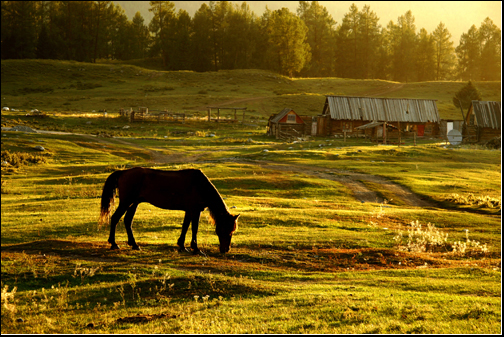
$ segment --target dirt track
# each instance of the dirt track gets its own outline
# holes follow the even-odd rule
[[[271,161],[255,160],[239,161],[241,160],[232,160],[235,162],[257,165],[273,170],[294,172],[309,175],[316,176],[320,178],[339,182],[353,192],[355,198],[362,202],[376,202],[381,203],[385,200],[374,191],[368,188],[362,181],[367,181],[380,185],[380,191],[387,191],[387,195],[394,195],[396,202],[400,200],[409,206],[420,207],[433,207],[433,205],[423,199],[399,184],[394,183],[382,177],[374,175],[336,169],[316,168],[312,166],[290,164],[285,164]],[[159,164],[179,163],[183,162],[190,163],[197,163],[200,156],[188,156],[181,154],[166,155],[160,152],[154,150],[148,149],[150,153],[152,162]],[[114,138],[114,140],[123,144],[139,148],[146,149],[145,148],[127,141]],[[102,142],[111,143],[103,139],[92,137]]]

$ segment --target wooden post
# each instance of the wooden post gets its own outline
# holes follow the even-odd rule
[[[345,129],[344,134],[344,142],[346,142],[347,131]]]
[[[414,134],[414,146],[416,146],[416,135],[417,133],[415,129]]]
[[[217,119],[217,123],[219,123],[220,115],[220,109],[218,109]]]
[[[208,120],[210,123],[211,119],[211,108],[208,108]]]
[[[386,145],[387,143],[386,127],[386,122],[384,122],[383,127],[383,144]]]
[[[234,109],[234,120],[236,120],[237,116],[236,115],[236,111],[238,110]]]
[[[242,124],[244,124],[245,120],[245,110],[243,110],[242,120]]]
[[[398,128],[399,134],[398,143],[398,147],[400,147],[401,143],[401,132],[400,125],[400,121],[398,121]]]

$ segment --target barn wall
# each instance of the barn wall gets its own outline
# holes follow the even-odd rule
[[[305,135],[305,124],[282,123],[281,123],[278,123],[278,137],[282,138],[286,136],[297,137],[299,137]]]
[[[486,142],[494,138],[501,136],[501,133],[499,129],[487,128],[478,128],[478,142]]]
[[[369,123],[372,121],[364,121],[360,120],[356,121],[348,120],[336,120],[328,118],[318,118],[318,130],[317,135],[322,136],[343,135],[346,129],[348,136],[353,136],[367,134],[369,133],[355,128]],[[440,129],[438,123],[433,123],[429,122],[425,123],[405,123],[389,122],[389,124],[399,127],[404,130],[408,124],[411,130],[416,130],[418,125],[424,125],[424,137],[438,137],[440,133]],[[372,133],[376,134],[376,131]]]

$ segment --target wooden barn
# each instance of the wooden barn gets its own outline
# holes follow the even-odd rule
[[[268,135],[274,136],[278,139],[288,139],[298,137],[302,137],[309,132],[307,124],[304,119],[300,116],[293,110],[289,108],[285,108],[279,113],[270,117],[268,123]]]
[[[463,133],[464,142],[474,143],[481,142],[486,142],[501,135],[501,102],[487,101],[479,101],[473,100],[470,106],[467,114],[465,118],[465,125],[462,135]]]
[[[341,96],[326,96],[322,115],[318,116],[317,125],[317,135],[322,136],[342,135],[349,136],[365,136],[378,141],[384,137],[384,129],[388,139],[403,137],[413,137],[413,133],[420,137],[425,136],[434,137],[439,135],[439,126],[440,118],[435,100],[357,97]]]

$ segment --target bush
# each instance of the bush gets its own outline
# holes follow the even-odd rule
[[[44,156],[31,154],[22,152],[11,152],[7,150],[1,152],[1,157],[2,167],[6,163],[11,166],[15,167],[19,167],[23,165],[29,164],[33,164],[46,163],[47,159]]]
[[[422,229],[422,226],[418,220],[411,222],[411,226],[407,230],[408,237],[405,243],[404,240],[402,231],[398,231],[397,235],[394,238],[398,245],[398,249],[402,251],[417,252],[439,252],[443,251],[450,252],[451,254],[463,256],[470,252],[483,253],[487,253],[489,250],[486,244],[482,244],[477,241],[469,239],[469,232],[466,228],[466,242],[457,241],[452,244],[448,243],[448,234],[443,233],[428,222],[427,227]]]

